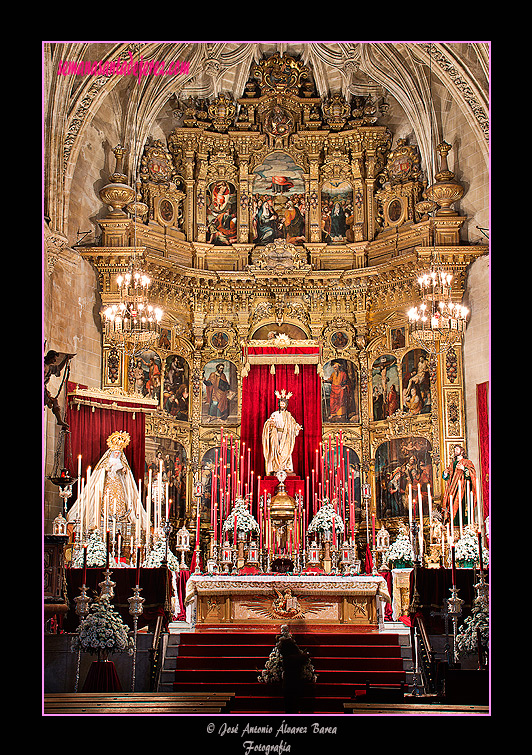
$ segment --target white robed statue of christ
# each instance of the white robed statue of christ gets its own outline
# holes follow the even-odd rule
[[[135,527],[138,517],[141,530],[147,530],[147,513],[142,504],[134,477],[123,450],[130,442],[129,433],[122,431],[116,431],[107,438],[108,449],[97,463],[81,493],[67,515],[67,521],[72,522],[83,516],[83,529],[89,531],[101,528],[103,512],[106,505],[110,516],[116,516],[118,522],[130,521]]]
[[[275,394],[279,400],[278,407],[265,422],[262,435],[262,443],[267,476],[274,475],[279,471],[294,472],[292,455],[296,438],[302,428],[287,409],[289,398],[294,394],[288,393],[283,389],[280,393],[276,390]]]

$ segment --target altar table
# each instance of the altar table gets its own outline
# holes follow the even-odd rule
[[[353,626],[374,628],[383,626],[382,602],[392,603],[385,578],[377,576],[286,575],[269,575],[192,575],[186,585],[185,606],[192,607],[191,620],[197,628],[229,627],[233,625],[245,625],[251,627],[278,625],[284,623],[301,628],[314,625],[335,626]]]

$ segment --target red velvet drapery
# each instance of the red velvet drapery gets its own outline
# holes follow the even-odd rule
[[[293,455],[294,473],[304,481],[311,473],[315,465],[315,454],[321,440],[321,383],[316,364],[299,364],[299,371],[297,375],[294,364],[275,363],[275,374],[270,371],[270,364],[252,364],[248,375],[243,378],[242,401],[241,441],[250,452],[251,466],[256,480],[259,476],[264,480],[265,468],[262,446],[262,433],[264,422],[277,408],[276,390],[280,391],[284,389],[293,394],[288,403],[288,410],[303,428],[296,440]],[[253,353],[275,355],[281,361],[284,354],[312,354],[316,350],[311,348],[261,349],[257,347]]]
[[[490,465],[489,452],[490,448],[489,443],[489,383],[485,382],[477,385],[477,406],[478,428],[479,457],[480,461],[480,484],[478,487],[482,490],[483,512],[484,517],[489,516],[489,463]]]
[[[88,405],[68,403],[67,414],[67,421],[70,427],[67,443],[70,443],[70,453],[64,454],[71,475],[76,477],[78,472],[78,455],[82,455],[82,477],[86,474],[87,466],[93,468],[108,449],[106,440],[114,431],[126,431],[131,439],[124,452],[136,481],[144,478],[145,434],[145,415],[141,410],[134,412],[113,407],[113,399],[107,401],[100,401],[98,408]],[[74,390],[75,385],[69,384],[69,390]]]

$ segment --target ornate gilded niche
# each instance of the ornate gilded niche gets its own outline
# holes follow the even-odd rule
[[[416,208],[422,197],[423,189],[421,174],[419,151],[417,147],[408,145],[405,139],[399,139],[395,148],[389,152],[385,166],[378,181],[384,186],[376,194],[378,222],[383,229],[400,227],[407,222],[413,222],[418,219],[420,210]],[[431,209],[422,207],[421,210]]]
[[[183,205],[185,194],[182,190],[182,182],[175,170],[170,153],[161,141],[157,140],[150,146],[146,147],[141,162],[140,177],[142,197],[147,206],[147,220],[165,229],[172,229],[176,238],[185,239]]]

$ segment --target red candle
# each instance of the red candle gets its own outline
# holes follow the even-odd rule
[[[452,560],[452,581],[453,587],[455,586],[456,582],[456,575],[455,554],[455,546],[453,545],[451,546]]]
[[[82,585],[86,585],[86,578],[87,558],[87,545],[85,545],[84,548],[83,566],[83,570]]]

